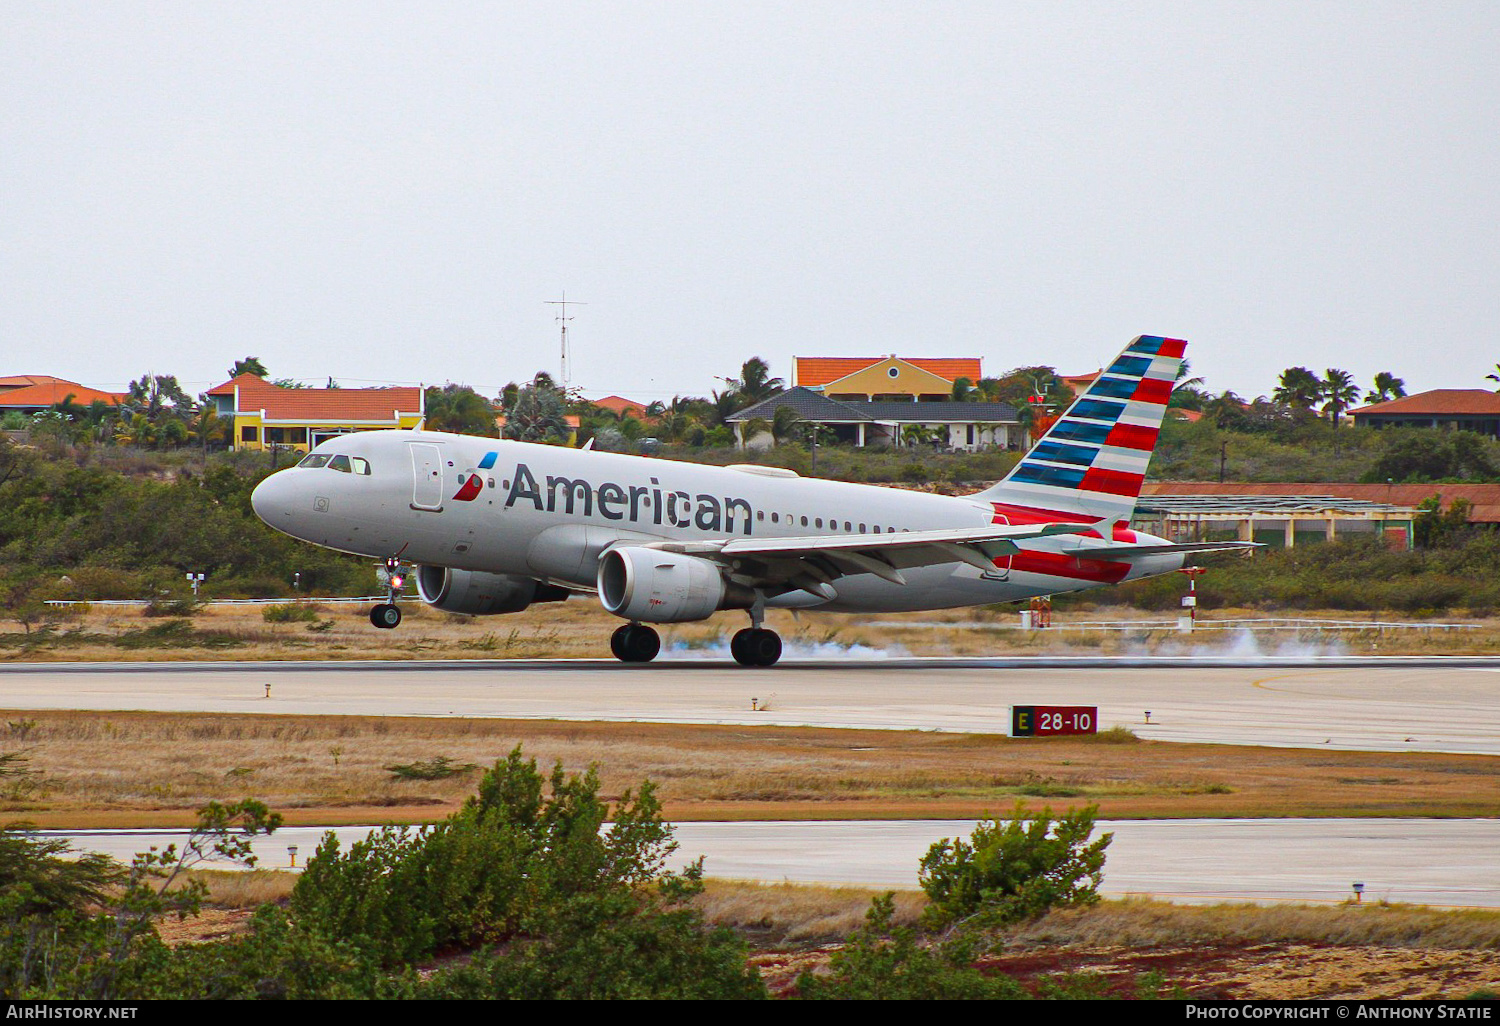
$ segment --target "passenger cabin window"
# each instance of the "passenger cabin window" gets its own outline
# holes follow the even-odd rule
[[[325,453],[314,453],[307,456],[297,464],[299,468],[320,468],[325,466],[330,460],[330,456]]]
[[[352,473],[349,456],[344,455],[334,455],[328,463],[329,469],[345,473]]]

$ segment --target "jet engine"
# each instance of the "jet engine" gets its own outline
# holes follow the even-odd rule
[[[416,571],[418,594],[424,603],[444,611],[473,615],[487,615],[520,612],[534,602],[564,601],[570,594],[566,588],[543,583],[527,577],[452,569],[438,566],[422,565]]]
[[[598,573],[598,594],[605,609],[615,615],[629,620],[663,623],[701,620],[722,609],[749,609],[754,603],[755,595],[752,589],[725,579],[717,565],[703,558],[632,546],[612,548],[601,557]]]

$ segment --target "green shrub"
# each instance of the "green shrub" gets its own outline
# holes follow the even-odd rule
[[[201,609],[202,603],[195,599],[191,598],[174,599],[170,598],[160,598],[149,601],[143,609],[143,614],[148,617],[190,617]]]
[[[314,604],[299,602],[272,604],[265,606],[262,611],[263,620],[268,623],[293,623],[297,622],[316,623],[319,619],[319,610]]]
[[[1024,804],[1018,802],[1009,819],[979,823],[969,840],[947,838],[933,845],[921,861],[920,881],[931,902],[924,914],[924,922],[939,927],[978,916],[984,922],[1002,924],[1030,918],[1057,907],[1096,903],[1106,850],[1114,835],[1106,834],[1089,844],[1098,807],[1094,806],[1069,812],[1054,821],[1050,807],[1031,819]]]
[[[987,976],[973,967],[976,951],[974,941],[964,934],[939,944],[923,945],[912,928],[891,928],[894,907],[892,893],[873,899],[864,924],[831,959],[826,974],[802,973],[796,986],[801,997],[815,1000],[1016,999],[1030,996],[1018,982],[1006,976]]]
[[[425,762],[420,761],[409,764],[396,764],[383,767],[395,779],[420,780],[428,781],[445,779],[465,774],[477,768],[473,763],[456,763],[446,756],[438,756],[433,759]]]
[[[384,967],[410,961],[450,946],[503,945],[502,951],[446,974],[433,987],[449,995],[704,996],[718,989],[741,996],[758,991],[760,979],[746,967],[740,942],[704,931],[698,914],[682,905],[698,889],[699,867],[674,875],[663,868],[675,846],[650,782],[624,794],[613,809],[599,797],[597,772],[566,776],[559,765],[545,778],[518,747],[486,773],[464,808],[436,826],[417,830],[388,826],[343,850],[331,834],[323,841],[292,892],[291,907],[296,923],[332,942],[354,945]],[[408,980],[407,989],[415,997],[422,988]]]

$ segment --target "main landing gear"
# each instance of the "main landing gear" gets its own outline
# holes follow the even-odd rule
[[[782,653],[782,641],[774,631],[753,626],[737,632],[731,640],[731,652],[737,663],[749,667],[770,667],[778,661]],[[620,661],[628,663],[643,663],[652,661],[659,653],[661,645],[658,633],[651,627],[640,624],[629,624],[616,629],[610,640],[611,653]]]
[[[748,611],[751,621],[751,626],[736,633],[731,640],[731,652],[736,662],[745,667],[770,667],[780,659],[782,652],[782,641],[775,632],[763,627],[765,612],[765,596],[757,590],[754,603]]]
[[[731,654],[740,665],[748,667],[768,667],[774,665],[779,659],[782,653],[782,641],[774,631],[758,627],[750,627],[737,632],[731,640]]]
[[[372,607],[369,614],[370,622],[374,627],[382,629],[393,629],[399,625],[402,619],[402,614],[396,603],[404,583],[405,577],[401,571],[400,562],[395,558],[389,558],[385,560],[384,573],[384,580],[387,586],[388,601]]]
[[[633,623],[618,628],[611,636],[610,645],[612,653],[620,661],[630,663],[644,663],[653,660],[661,649],[660,637],[654,629],[648,626]]]

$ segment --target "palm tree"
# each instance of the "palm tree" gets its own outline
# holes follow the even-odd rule
[[[1227,390],[1221,394],[1209,400],[1203,407],[1203,412],[1212,418],[1217,426],[1222,429],[1243,423],[1246,418],[1246,402],[1231,390]]]
[[[116,430],[115,439],[117,443],[145,448],[155,444],[158,438],[157,428],[145,414],[137,412],[130,416],[128,421],[122,421]]]
[[[435,430],[495,438],[498,434],[494,409],[491,403],[468,386],[449,383],[441,388],[429,387],[425,393],[425,427]]]
[[[227,442],[232,422],[219,416],[216,406],[210,403],[206,403],[199,408],[193,422],[191,434],[200,442],[206,463],[210,443]]]
[[[772,436],[778,444],[790,438],[799,428],[800,416],[792,406],[784,405],[776,407],[772,419]]]
[[[1169,407],[1201,411],[1212,396],[1204,389],[1205,379],[1201,376],[1190,376],[1190,361],[1184,359],[1180,364],[1168,403]]]
[[[1332,422],[1336,427],[1343,411],[1358,402],[1360,393],[1351,373],[1340,369],[1329,368],[1321,382],[1320,397],[1325,401],[1321,411],[1331,416]]]
[[[1406,396],[1403,379],[1396,378],[1393,373],[1386,371],[1381,371],[1374,376],[1374,389],[1364,396],[1364,403],[1382,402],[1392,399],[1402,398]],[[1491,374],[1499,382],[1500,377]]]
[[[1277,403],[1298,411],[1308,412],[1323,394],[1323,381],[1307,368],[1298,366],[1285,369],[1280,376],[1277,388],[1273,391],[1272,399]]]
[[[748,447],[749,443],[760,435],[772,433],[773,429],[772,423],[763,417],[755,417],[743,421],[740,425],[740,436],[742,440],[742,447]]]
[[[1492,373],[1487,375],[1486,374],[1486,379],[1491,381],[1500,382],[1500,373]],[[1495,364],[1497,372],[1500,372],[1500,363]],[[1500,392],[1500,388],[1495,391]]]
[[[902,427],[901,435],[902,443],[908,447],[933,444],[935,442],[934,431],[923,425],[917,424],[909,424]]]
[[[783,390],[785,386],[782,378],[770,377],[769,367],[762,358],[755,356],[745,362],[742,366],[740,377],[730,382],[731,389],[738,394],[741,409],[765,400]]]
[[[247,373],[263,378],[268,377],[268,371],[257,357],[251,356],[236,361],[229,371],[229,376],[233,378]]]

